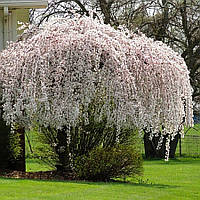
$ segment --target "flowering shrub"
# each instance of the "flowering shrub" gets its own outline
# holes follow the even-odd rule
[[[42,126],[49,127],[59,130],[66,127],[76,126],[82,107],[87,108],[93,99],[97,96],[103,99],[103,103],[100,109],[95,110],[95,120],[100,122],[106,114],[108,122],[107,125],[115,123],[118,131],[125,124],[133,124],[140,129],[151,130],[152,135],[161,130],[163,135],[169,134],[169,139],[174,137],[178,130],[182,129],[183,121],[185,117],[184,125],[193,125],[192,116],[192,89],[189,82],[189,73],[183,59],[167,46],[159,42],[155,42],[143,35],[132,34],[124,30],[116,30],[111,27],[89,17],[76,17],[72,19],[57,19],[46,24],[41,28],[34,28],[27,31],[25,39],[9,45],[9,47],[0,54],[0,61],[1,78],[3,86],[3,99],[4,119],[9,123],[17,123],[24,127],[28,127],[32,126],[36,123]],[[86,124],[88,120],[87,113],[83,113]]]

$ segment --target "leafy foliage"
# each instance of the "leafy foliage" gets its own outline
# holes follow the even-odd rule
[[[93,150],[87,155],[81,156],[76,159],[75,168],[76,174],[78,178],[88,180],[103,181],[107,181],[111,179],[112,178],[118,178],[116,177],[124,178],[127,176],[129,176],[141,174],[142,168],[142,159],[140,154],[136,151],[135,150],[133,146],[129,145],[115,145],[117,146],[104,148],[100,147]]]
[[[17,159],[21,154],[22,148],[21,150],[20,143],[20,133],[10,133],[9,136],[9,149],[11,153],[11,155],[10,155],[13,159]]]

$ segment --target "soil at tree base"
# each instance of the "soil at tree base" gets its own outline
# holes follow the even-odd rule
[[[63,172],[51,171],[46,171],[32,172],[14,171],[0,171],[0,177],[11,178],[29,179],[49,180],[77,180],[77,179],[74,174],[70,173]]]

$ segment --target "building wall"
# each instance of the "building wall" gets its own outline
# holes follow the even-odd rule
[[[9,6],[7,7],[16,8],[45,8],[47,6],[48,2],[48,0],[0,0],[0,7]]]
[[[28,23],[29,21],[29,9],[9,9],[9,15],[6,22],[5,23],[5,18],[3,12],[4,12],[3,9],[0,9],[0,50],[1,50],[6,47],[7,41],[16,41],[18,35],[22,34],[23,30],[17,30],[17,29],[20,25],[16,22],[20,21],[18,22]]]
[[[0,50],[2,50],[4,45],[3,44],[3,10],[0,10]]]

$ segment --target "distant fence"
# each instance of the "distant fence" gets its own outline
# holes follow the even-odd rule
[[[177,145],[176,153],[176,157],[200,157],[200,125],[193,128],[192,128],[188,131],[186,131],[186,133],[185,137],[180,139]],[[144,146],[142,143],[142,147],[141,149],[143,155],[144,153]]]
[[[182,139],[181,140],[181,144],[180,146],[180,141],[179,141],[176,152],[176,156],[179,157],[183,156],[184,157],[200,157],[200,135],[187,135]]]

